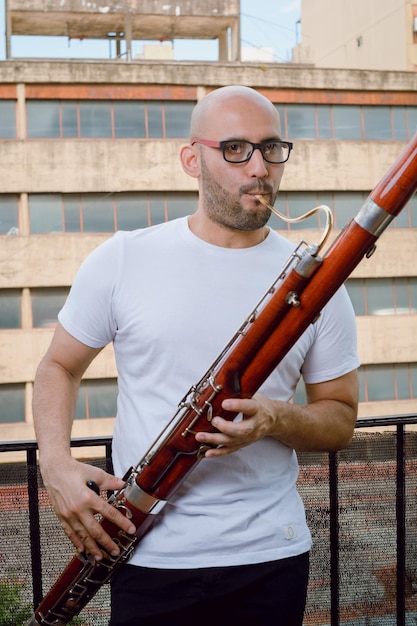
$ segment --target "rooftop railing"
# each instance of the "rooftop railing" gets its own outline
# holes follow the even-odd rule
[[[404,626],[417,623],[417,414],[358,420],[353,442],[348,449],[337,453],[299,453],[300,468],[299,489],[305,503],[307,519],[313,538],[310,579],[305,626],[367,626]],[[35,442],[0,443],[0,502],[0,606],[12,597],[14,616],[33,611],[75,552],[63,532],[51,507],[37,465],[37,446]],[[111,472],[111,437],[74,439],[71,447],[82,449],[95,458],[84,459]],[[86,626],[105,626],[109,617],[109,590],[106,584],[82,612],[77,623]],[[9,463],[6,452],[25,452],[27,463]]]

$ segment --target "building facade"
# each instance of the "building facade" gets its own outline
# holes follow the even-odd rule
[[[417,74],[409,72],[322,69],[303,65],[140,61],[59,61],[10,59],[0,63],[0,435],[2,441],[33,439],[31,404],[35,370],[52,337],[57,315],[79,266],[88,253],[119,229],[134,229],[192,213],[197,205],[197,184],[183,173],[177,154],[187,139],[192,106],[207,92],[221,85],[242,84],[256,88],[276,105],[282,117],[283,137],[294,142],[294,149],[285,172],[276,208],[294,217],[323,202],[333,210],[335,222],[333,238],[357,212],[370,191],[388,169],[417,128]],[[417,201],[414,197],[382,236],[375,254],[360,264],[346,283],[356,311],[361,365],[360,416],[370,416],[417,412]],[[107,346],[89,368],[82,384],[73,432],[74,436],[98,436],[112,433],[118,380],[111,346]],[[290,226],[273,218],[271,224],[293,240],[318,241],[320,224],[315,219]]]
[[[311,63],[318,67],[399,71],[417,71],[417,2],[413,0],[368,0],[364,2],[360,0],[301,0],[301,34],[300,41],[293,52],[293,61],[300,63]]]

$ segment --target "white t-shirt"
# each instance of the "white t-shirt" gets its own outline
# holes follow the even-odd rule
[[[81,266],[59,319],[64,328],[79,341],[91,347],[102,347],[113,340],[118,371],[118,412],[114,432],[113,457],[116,476],[122,476],[130,465],[136,465],[175,413],[178,405],[191,386],[197,383],[230,340],[278,275],[295,246],[272,230],[264,241],[257,246],[241,249],[222,248],[203,241],[189,230],[186,217],[146,229],[118,233],[96,249]],[[260,563],[300,554],[310,549],[311,539],[306,523],[303,504],[296,490],[298,467],[295,452],[272,438],[265,439],[220,459],[202,459],[158,516],[157,522],[139,545],[130,563],[156,568],[190,568]],[[317,322],[309,327],[261,388],[261,392],[272,398],[290,401],[301,373],[307,383],[318,383],[338,377],[358,367],[355,320],[349,298],[342,287],[325,307]]]

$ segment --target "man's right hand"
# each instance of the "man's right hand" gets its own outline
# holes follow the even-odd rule
[[[96,517],[97,513],[130,534],[135,534],[135,527],[122,513],[86,485],[90,481],[95,482],[101,491],[116,490],[122,488],[124,484],[123,480],[107,473],[99,468],[69,458],[52,466],[42,468],[42,474],[52,506],[61,523],[65,533],[79,552],[88,551],[97,561],[103,557],[99,545],[114,556],[119,555],[119,548],[109,535],[105,531]]]

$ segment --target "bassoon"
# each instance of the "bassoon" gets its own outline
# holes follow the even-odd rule
[[[124,487],[110,497],[109,502],[131,520],[137,529],[135,535],[129,535],[107,519],[100,520],[103,528],[120,548],[120,554],[115,557],[102,548],[103,560],[97,561],[87,553],[76,553],[33,614],[28,626],[64,626],[85,607],[101,586],[109,580],[120,565],[128,560],[139,541],[149,530],[159,512],[192,470],[204,457],[208,445],[196,442],[195,433],[217,431],[211,422],[214,414],[233,421],[237,413],[224,410],[221,405],[224,399],[232,397],[251,397],[268,377],[311,323],[316,320],[324,306],[345,281],[364,256],[369,257],[375,249],[375,242],[390,223],[401,211],[417,189],[417,132],[395,162],[372,191],[356,215],[342,230],[324,255],[319,254],[329,230],[319,244],[307,245],[304,241],[297,247],[275,281],[200,381],[192,387],[178,405],[178,410],[167,426],[138,464],[127,472]],[[267,204],[260,195],[257,201]]]

